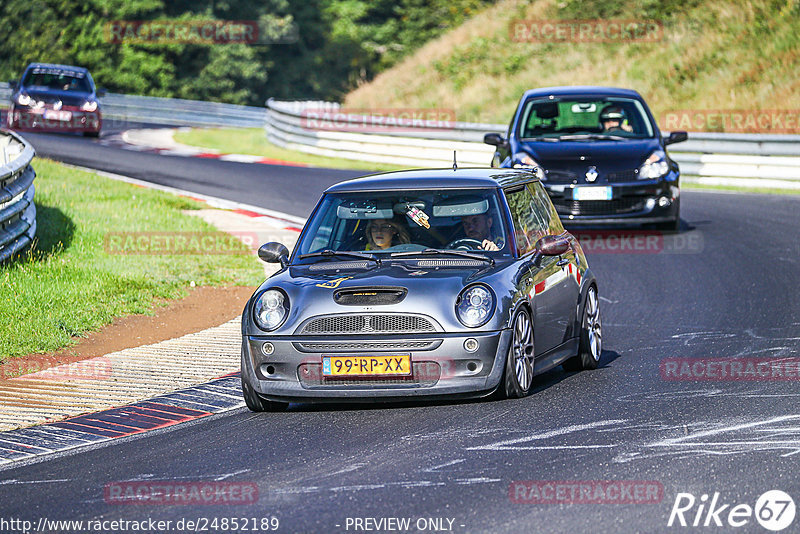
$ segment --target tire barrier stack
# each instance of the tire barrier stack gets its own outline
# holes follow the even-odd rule
[[[14,133],[0,131],[0,263],[5,262],[31,243],[36,234],[36,209],[34,203],[34,183],[35,173],[31,163],[35,153],[33,148],[25,139]]]

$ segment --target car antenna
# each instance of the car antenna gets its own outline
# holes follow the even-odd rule
[[[453,170],[456,171],[457,171],[456,151],[457,150],[454,150],[453,163]]]

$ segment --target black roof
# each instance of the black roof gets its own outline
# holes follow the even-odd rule
[[[325,192],[354,192],[365,191],[417,189],[442,189],[495,188],[511,184],[538,180],[529,169],[464,168],[455,171],[450,169],[424,169],[388,172],[370,175],[338,183],[328,188]]]
[[[556,97],[569,96],[612,97],[623,97],[634,98],[642,100],[641,95],[635,90],[613,87],[591,86],[559,86],[555,87],[547,87],[528,90],[523,94],[522,101],[532,97],[545,97],[552,96]]]

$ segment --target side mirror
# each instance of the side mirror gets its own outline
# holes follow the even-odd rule
[[[103,88],[97,88],[95,92],[96,96],[99,98],[106,96],[107,92],[107,90]]]
[[[269,242],[261,246],[258,251],[258,255],[261,260],[268,263],[279,263],[285,268],[288,264],[289,251],[283,244],[276,242]]]
[[[682,142],[688,140],[688,135],[686,131],[674,131],[664,140],[664,144],[667,145]]]
[[[488,133],[484,135],[484,143],[490,145],[496,146],[498,147],[506,145],[506,139],[501,135],[497,133]]]
[[[564,254],[569,250],[570,246],[569,240],[561,236],[553,235],[547,235],[538,240],[535,246],[537,251],[541,253],[544,256],[558,256]]]
[[[12,80],[8,82],[9,87],[12,91],[17,89],[18,85],[18,83],[16,80]]]

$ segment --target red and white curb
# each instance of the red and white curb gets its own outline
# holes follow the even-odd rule
[[[243,406],[238,378],[227,380],[224,385],[207,382],[221,376],[238,375],[241,343],[240,318],[236,317],[222,325],[158,343],[128,349],[0,382],[0,464],[30,458],[59,450],[164,427]],[[216,210],[199,210],[203,212],[216,212],[221,219],[233,219],[234,224],[245,216],[287,237],[297,235],[306,220],[288,214],[150,183],[120,175],[70,166],[140,187],[160,190],[191,199],[228,212]],[[170,403],[154,403],[153,396],[171,397]],[[138,407],[115,408],[132,402],[140,403]],[[181,388],[190,388],[182,392],[174,392]]]
[[[104,145],[140,152],[154,153],[161,155],[210,159],[229,162],[286,166],[297,167],[310,167],[307,164],[249,154],[225,153],[178,143],[172,138],[173,133],[184,128],[166,128],[162,129],[140,129],[126,130],[120,134],[102,138],[99,142]]]
[[[36,461],[40,457],[105,443],[137,434],[162,429],[244,407],[238,372],[203,384],[183,389],[124,406],[73,417],[60,421],[32,427],[0,432],[0,469]]]

